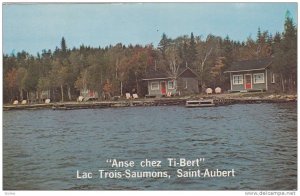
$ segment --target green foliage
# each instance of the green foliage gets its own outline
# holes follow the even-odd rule
[[[164,59],[165,57],[165,53],[167,49],[168,46],[170,45],[171,41],[168,37],[167,39],[167,36],[164,32],[162,36],[162,37],[158,45],[158,48],[161,52]]]
[[[66,42],[64,37],[62,37],[61,44],[61,49],[64,54],[65,52],[66,54],[67,50]]]
[[[188,54],[188,64],[192,66],[194,65],[197,57],[196,44],[195,39],[193,33],[191,33],[190,44],[189,43]]]
[[[297,79],[297,29],[288,11],[287,12],[284,27],[284,31],[281,37],[277,33],[274,39],[275,44],[274,45],[275,54],[274,63],[274,69],[280,76],[283,91],[296,91],[297,87],[296,83]]]

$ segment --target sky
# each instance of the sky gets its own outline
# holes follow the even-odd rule
[[[3,53],[8,54],[16,53],[24,50],[30,54],[35,55],[45,49],[49,49],[53,50],[60,45],[62,37],[64,37],[68,48],[78,47],[83,44],[87,46],[98,47],[103,47],[120,43],[127,45],[142,44],[140,45],[153,44],[156,48],[164,32],[169,38],[175,38],[182,35],[190,35],[192,31],[195,36],[200,36],[204,38],[210,33],[217,36],[226,37],[227,35],[232,39],[238,41],[244,41],[250,36],[255,39],[257,32],[259,26],[262,32],[266,30],[273,34],[277,32],[283,32],[286,11],[289,10],[296,24],[297,24],[297,3],[105,3],[80,4],[56,3],[31,3],[25,4],[11,3],[2,5],[2,19]]]

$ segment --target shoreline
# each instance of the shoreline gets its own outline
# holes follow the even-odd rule
[[[152,98],[130,99],[129,100],[123,99],[115,101],[102,101],[80,102],[70,101],[72,102],[58,102],[46,104],[47,103],[24,104],[20,104],[16,105],[10,104],[3,105],[3,111],[16,110],[30,110],[45,109],[62,110],[85,109],[108,108],[130,107],[145,106],[172,106],[176,105],[180,106],[184,106],[187,100],[212,99],[214,100],[215,106],[222,106],[236,104],[243,104],[266,103],[280,103],[297,102],[297,95],[289,95],[285,94],[279,95],[275,94],[257,93],[256,94],[250,93],[235,93],[231,94],[223,94],[201,95],[187,96],[183,97],[161,98]]]

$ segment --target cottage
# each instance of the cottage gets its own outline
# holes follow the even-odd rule
[[[148,82],[147,83],[148,91],[148,96],[168,96],[179,95],[194,94],[199,93],[198,82],[198,77],[196,73],[191,69],[187,67],[183,69],[180,69],[177,76],[172,76],[165,71],[159,70],[150,70],[145,78],[141,80]]]
[[[276,76],[271,68],[272,62],[272,58],[267,58],[263,59],[248,60],[233,62],[230,68],[223,73],[230,73],[230,88],[231,86],[230,92],[240,92],[263,91],[274,91],[278,86],[276,83]]]

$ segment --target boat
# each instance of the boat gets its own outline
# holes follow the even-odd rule
[[[215,106],[214,100],[212,99],[203,99],[199,100],[192,100],[186,101],[186,107],[210,107]]]

